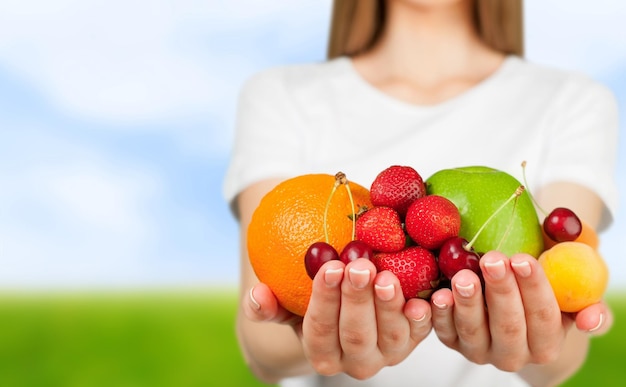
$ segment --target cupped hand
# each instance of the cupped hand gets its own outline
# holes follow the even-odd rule
[[[243,304],[246,316],[253,321],[266,321],[292,325],[301,340],[305,356],[315,371],[323,375],[332,375],[342,372],[358,379],[367,379],[386,366],[397,364],[406,358],[417,345],[427,336],[431,329],[431,309],[427,300],[413,299],[405,302],[397,277],[388,271],[377,273],[373,264],[368,259],[358,259],[346,265],[339,261],[331,261],[324,264],[315,277],[310,302],[304,318],[294,315],[280,306],[269,288],[263,284],[258,284],[249,291],[248,302]]]
[[[291,325],[300,337],[305,355],[314,370],[323,375],[331,375],[343,372],[357,379],[367,379],[384,367],[396,364],[405,359],[418,344],[427,336],[431,329],[431,307],[427,301],[420,299],[405,300],[397,277],[388,271],[377,273],[373,264],[368,259],[358,259],[346,265],[339,261],[329,261],[321,267],[313,282],[313,289],[307,312],[303,318],[295,315],[282,308],[269,288],[263,284],[257,284],[250,290],[243,311],[250,320],[273,322]]]
[[[548,364],[559,358],[567,332],[575,325],[582,331],[601,331],[609,324],[603,316],[611,316],[605,304],[596,304],[576,314],[561,313],[549,283],[541,267],[535,258],[526,254],[517,254],[509,258],[497,251],[486,253],[481,259],[480,264],[484,280],[484,292],[479,277],[469,270],[463,270],[452,278],[451,289],[441,289],[434,293],[431,300],[433,307],[433,326],[440,340],[449,347],[458,351],[471,361],[480,364],[491,364],[504,371],[517,371],[529,364]]]
[[[367,379],[386,366],[397,364],[406,358],[416,346],[420,342],[427,336],[431,329],[431,309],[429,303],[420,299],[405,300],[397,277],[388,271],[377,273],[374,265],[368,259],[358,259],[346,265],[339,261],[330,261],[324,265],[314,279],[312,296],[303,322],[302,333],[302,342],[306,357],[317,372],[324,375],[332,375],[342,372],[358,379]]]

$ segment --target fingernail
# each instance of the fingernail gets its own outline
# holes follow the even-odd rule
[[[474,294],[474,288],[475,288],[473,283],[471,283],[467,285],[462,285],[458,283],[455,283],[455,288],[460,295],[466,298],[471,298]]]
[[[599,317],[599,321],[597,325],[589,330],[587,331],[591,333],[597,331],[603,324],[604,319],[604,315],[602,312]]]
[[[505,274],[505,265],[503,260],[499,260],[495,262],[485,262],[485,266],[486,270],[490,276],[494,279],[498,280],[504,278]]]
[[[369,282],[370,274],[369,270],[358,270],[354,268],[349,268],[349,278],[353,286],[359,289],[365,288]]]
[[[333,287],[338,285],[341,281],[344,269],[329,269],[325,271],[324,276],[325,283],[330,287]]]
[[[260,310],[261,307],[257,300],[255,298],[253,294],[253,292],[254,288],[250,288],[249,293],[249,297],[251,306],[256,310]]]
[[[384,286],[379,285],[375,284],[374,286],[376,294],[381,300],[386,301],[392,300],[395,294],[395,289],[393,284],[391,284]]]
[[[511,265],[513,269],[519,276],[524,277],[529,277],[531,274],[531,267],[529,262],[527,261],[523,261],[518,263],[512,262]]]
[[[426,314],[422,315],[421,317],[417,318],[413,318],[412,321],[417,323],[421,323],[425,321],[426,319]]]
[[[433,303],[438,309],[443,310],[447,309],[448,305],[444,303],[439,303],[435,300],[437,299],[433,299],[432,301]]]

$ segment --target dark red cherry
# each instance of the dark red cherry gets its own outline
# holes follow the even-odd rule
[[[467,248],[468,242],[467,240],[461,237],[453,237],[446,240],[440,248],[438,258],[438,263],[440,270],[446,278],[451,279],[459,271],[463,269],[470,269],[480,276],[481,272],[479,265],[480,255],[472,248]]]
[[[342,251],[339,257],[343,263],[347,264],[359,258],[365,258],[370,259],[374,256],[374,252],[372,247],[368,244],[362,241],[358,240],[353,240],[346,245]]]
[[[310,278],[313,279],[323,264],[331,260],[338,260],[339,256],[335,248],[331,245],[325,242],[315,242],[308,248],[304,258],[305,269]]]
[[[556,242],[575,241],[582,231],[582,224],[579,218],[572,210],[561,207],[557,207],[544,219],[543,225],[544,231],[549,238]]]

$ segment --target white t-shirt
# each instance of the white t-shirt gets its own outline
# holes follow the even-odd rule
[[[530,192],[537,191],[549,182],[568,181],[582,184],[598,194],[606,206],[601,228],[610,224],[617,205],[615,174],[618,128],[617,105],[613,95],[607,88],[582,75],[548,68],[529,63],[516,56],[509,56],[497,71],[475,87],[447,101],[431,106],[416,106],[388,96],[366,82],[355,70],[350,59],[344,57],[321,63],[281,67],[264,71],[251,78],[241,91],[234,148],[223,187],[225,199],[231,203],[239,192],[254,182],[273,177],[285,178],[306,173],[346,173],[348,179],[368,188],[376,175],[390,165],[410,165],[425,178],[440,169],[473,165],[483,165],[503,170],[522,180],[521,161],[527,161],[526,174]],[[314,385],[325,386],[421,385],[428,386],[513,386],[518,379],[514,375],[498,371],[494,367],[473,365],[456,352],[445,348],[432,333],[403,364],[384,369],[371,380],[358,383],[350,378],[319,378]]]

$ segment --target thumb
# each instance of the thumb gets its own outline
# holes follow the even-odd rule
[[[244,297],[243,308],[245,315],[249,320],[257,322],[272,322],[291,325],[301,322],[302,318],[288,311],[280,305],[277,299],[271,290],[266,284],[258,283],[251,288]]]
[[[595,335],[603,335],[609,331],[613,323],[613,315],[610,309],[606,303],[600,302],[587,307],[577,313],[575,317],[576,326],[580,330]]]

